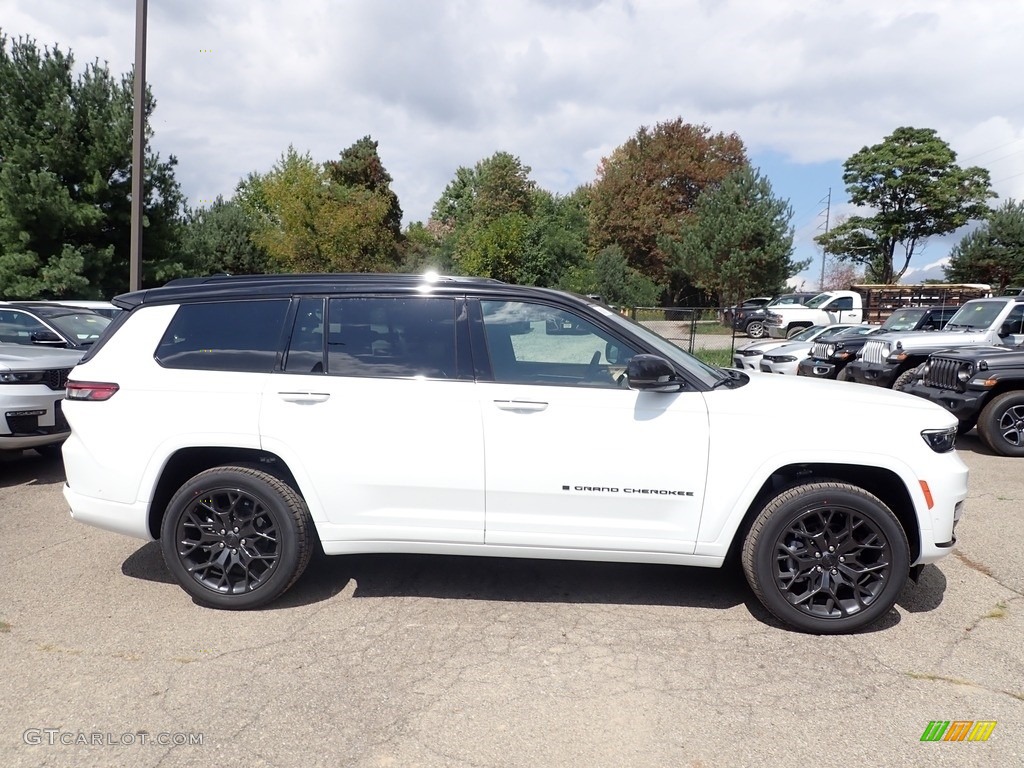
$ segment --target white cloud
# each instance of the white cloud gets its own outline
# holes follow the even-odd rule
[[[802,168],[841,161],[902,125],[936,128],[966,163],[988,167],[1000,197],[1024,198],[1024,104],[1017,94],[1024,35],[1024,5],[1007,3],[964,3],[954,0],[714,2],[671,0],[516,0],[482,3],[471,0],[371,0],[279,2],[268,0],[150,0],[148,78],[157,99],[155,147],[179,158],[178,177],[191,201],[229,194],[247,172],[267,169],[290,143],[324,161],[367,134],[375,139],[408,219],[424,219],[455,170],[504,149],[519,156],[543,187],[563,194],[592,179],[600,160],[640,127],[678,116],[741,136],[752,153],[775,153],[787,165],[772,182],[782,196],[807,195],[799,230],[818,227],[814,202],[826,194],[818,179],[801,178]],[[107,60],[114,72],[127,72],[133,60],[134,3],[116,0],[70,3],[60,0],[0,0],[4,32],[73,48],[79,62]],[[842,204],[841,181],[830,182],[838,211]],[[809,234],[799,239],[802,249],[813,249]]]

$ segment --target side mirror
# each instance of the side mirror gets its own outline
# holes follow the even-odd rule
[[[48,346],[66,346],[66,341],[54,332],[46,330],[31,332],[30,339],[33,344]]]
[[[608,362],[610,364],[614,365],[620,362],[620,348],[616,345],[610,342],[607,342],[605,350],[605,358]]]
[[[629,388],[642,391],[665,392],[678,392],[685,386],[684,382],[678,379],[674,369],[669,362],[660,356],[645,354],[639,354],[632,357],[627,364],[627,379]]]
[[[1003,322],[999,328],[998,335],[1001,339],[1011,335],[1012,331],[1011,325],[1007,322]]]

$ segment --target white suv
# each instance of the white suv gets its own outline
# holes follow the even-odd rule
[[[719,567],[735,554],[757,596],[776,617],[804,632],[845,633],[874,622],[891,609],[911,570],[949,554],[967,491],[967,469],[954,450],[957,419],[937,405],[909,395],[849,384],[757,375],[706,366],[654,333],[583,297],[485,280],[404,275],[307,275],[196,278],[117,297],[125,311],[73,372],[65,411],[73,431],[64,448],[67,499],[75,519],[145,540],[159,539],[171,574],[199,603],[220,608],[253,608],[276,598],[299,578],[317,542],[329,556],[356,553],[424,553],[659,563]],[[792,430],[792,413],[838,408],[850,422],[876,425],[825,445]],[[771,434],[769,443],[736,439]]]

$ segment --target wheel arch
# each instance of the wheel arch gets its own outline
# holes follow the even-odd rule
[[[168,504],[177,489],[199,472],[218,466],[231,465],[257,468],[275,476],[289,485],[302,497],[301,491],[289,467],[281,458],[270,452],[258,449],[235,447],[215,447],[205,446],[179,449],[170,456],[164,466],[157,481],[149,507],[147,523],[149,531],[155,540],[160,539],[161,525]]]
[[[766,478],[745,511],[739,525],[733,533],[726,557],[727,562],[738,562],[744,541],[755,520],[765,506],[775,497],[791,488],[810,483],[829,481],[841,482],[860,487],[876,496],[891,509],[906,534],[911,554],[911,562],[915,562],[921,552],[921,534],[912,497],[902,478],[893,470],[883,467],[852,465],[837,463],[796,463],[782,466]]]

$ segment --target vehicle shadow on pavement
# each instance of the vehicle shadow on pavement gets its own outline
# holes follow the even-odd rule
[[[27,484],[48,485],[65,482],[65,474],[62,460],[57,457],[44,457],[32,450],[27,450],[20,452],[0,452],[0,488],[10,487]]]
[[[787,631],[795,631],[775,619],[754,596],[738,568],[708,569],[682,566],[396,554],[333,556],[316,554],[298,584],[263,610],[282,610],[323,602],[335,597],[353,584],[352,597],[420,597],[455,600],[687,607],[725,610],[743,605],[756,621]],[[911,613],[931,611],[942,603],[947,579],[936,566],[926,566],[918,584],[908,583],[897,601],[897,607]],[[165,565],[158,541],[141,546],[121,565],[124,576],[168,585],[176,583]],[[862,632],[884,631],[901,622],[900,610],[895,609]]]
[[[962,435],[957,437],[955,446],[957,451],[973,453],[979,455],[996,457],[998,455],[988,448],[982,441],[976,430],[973,430],[966,435]]]

